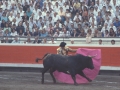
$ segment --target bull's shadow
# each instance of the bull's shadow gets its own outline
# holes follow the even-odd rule
[[[73,85],[75,84],[64,83],[57,80],[56,79],[56,83],[53,83],[52,81],[48,81],[51,80],[50,78],[49,80],[45,80],[45,84],[42,85],[48,85],[46,86],[51,85],[55,85],[53,84],[60,86],[65,86],[68,85],[66,86]],[[90,86],[94,84],[92,83],[86,83],[88,84],[84,83],[80,83],[82,84],[77,84],[77,86],[83,85],[81,86],[86,86],[90,85]],[[41,79],[42,79],[42,78],[41,77]]]

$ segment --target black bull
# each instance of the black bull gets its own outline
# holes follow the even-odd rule
[[[43,58],[43,65],[44,67],[42,73],[42,83],[44,83],[44,73],[48,71],[48,70],[50,71],[50,75],[52,76],[54,83],[56,83],[56,81],[53,74],[54,71],[57,70],[60,72],[67,73],[65,74],[70,74],[73,80],[75,85],[77,85],[76,78],[75,79],[76,74],[78,74],[82,76],[88,80],[89,82],[92,81],[92,80],[87,77],[83,72],[83,71],[85,68],[94,69],[93,60],[92,62],[92,57],[88,56],[84,56],[80,54],[78,54],[71,56],[66,56],[55,54],[51,54],[47,53],[47,55],[46,53],[42,59],[37,58],[36,61],[37,62],[39,61],[37,60],[42,60]]]

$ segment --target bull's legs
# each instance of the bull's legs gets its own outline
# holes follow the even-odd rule
[[[78,85],[76,81],[75,73],[74,70],[70,69],[72,70],[69,70],[71,76],[74,82],[74,85]]]
[[[54,83],[56,83],[56,80],[53,74],[53,72],[56,70],[53,68],[50,69],[50,74],[52,78]]]
[[[87,77],[81,70],[78,74],[82,76],[88,80],[89,82],[93,81]]]
[[[41,83],[44,84],[44,76],[45,72],[46,72],[50,69],[48,67],[46,68],[44,68],[42,72],[42,79]]]

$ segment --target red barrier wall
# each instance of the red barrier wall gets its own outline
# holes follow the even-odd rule
[[[35,63],[35,59],[38,57],[40,57],[41,58],[44,54],[48,52],[51,53],[56,53],[56,48],[57,50],[58,46],[0,46],[0,63],[26,63],[28,64]],[[120,47],[84,47],[85,48],[97,49],[101,49],[102,57],[102,66],[120,66]],[[78,47],[79,46],[74,46],[70,48],[76,48],[74,49],[80,48],[80,46]],[[39,62],[42,63],[42,61]],[[83,48],[83,46],[81,47]]]

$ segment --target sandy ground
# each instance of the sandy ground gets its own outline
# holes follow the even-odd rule
[[[0,90],[120,90],[120,76],[106,75],[98,75],[96,79],[90,83],[86,84],[81,84],[77,86],[66,84],[61,83],[57,81],[57,84],[53,84],[51,76],[47,72],[45,75],[45,84],[41,84],[41,73],[35,72],[5,72],[1,71],[0,74]]]

